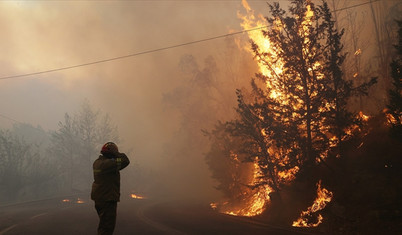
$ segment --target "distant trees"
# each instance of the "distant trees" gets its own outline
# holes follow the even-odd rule
[[[72,116],[66,112],[64,120],[59,122],[59,129],[52,133],[51,138],[51,146],[49,151],[54,158],[57,158],[60,163],[57,167],[64,179],[65,187],[71,190],[86,190],[90,185],[89,183],[92,178],[91,164],[95,160],[99,154],[100,148],[105,142],[110,141],[119,142],[117,127],[112,124],[109,116],[93,109],[87,100],[82,105],[80,110]]]
[[[29,153],[30,147],[25,143],[17,137],[12,135],[9,131],[0,131],[0,166],[1,168],[0,183],[2,190],[2,194],[8,198],[6,199],[11,199],[16,196],[23,183],[22,181],[23,179],[22,175],[24,170],[24,161]]]
[[[250,162],[258,165],[258,180],[254,180],[249,187],[255,188],[268,186],[278,193],[282,186],[287,183],[295,172],[310,169],[315,166],[317,162],[325,162],[324,158],[337,156],[342,153],[341,148],[342,142],[351,135],[351,128],[359,123],[355,113],[351,113],[346,107],[349,98],[357,93],[365,93],[370,86],[375,83],[375,79],[356,87],[344,78],[341,67],[345,57],[341,52],[343,47],[340,42],[343,32],[338,32],[335,27],[330,10],[325,2],[321,5],[315,5],[309,1],[299,0],[293,0],[289,9],[289,14],[276,3],[269,5],[271,16],[266,18],[270,29],[262,31],[267,41],[270,45],[268,50],[261,48],[261,42],[252,41],[252,48],[256,58],[263,68],[252,81],[252,90],[249,95],[240,90],[237,91],[238,100],[237,119],[218,125],[216,129],[210,133],[212,139],[219,142],[207,155],[210,166],[218,180],[222,180],[217,171],[226,171],[210,164],[218,164],[213,158],[217,159],[218,155],[223,154],[228,158],[235,156],[241,162]],[[227,145],[235,140],[235,144]],[[216,148],[222,148],[220,153]],[[238,175],[233,171],[232,176]],[[237,165],[233,163],[229,168]]]
[[[16,124],[9,130],[0,130],[0,198],[2,202],[23,199],[33,199],[60,193],[79,192],[87,189],[91,186],[93,160],[98,157],[101,145],[108,141],[119,141],[117,127],[113,125],[109,116],[93,109],[89,102],[85,101],[78,112],[72,116],[66,113],[63,121],[60,121],[58,130],[51,132],[46,132],[42,128],[20,123]]]
[[[50,185],[55,183],[56,170],[52,165],[53,161],[45,156],[48,138],[48,134],[41,128],[35,128],[27,124],[15,124],[11,130],[0,130],[0,198],[6,201],[10,201],[19,198],[26,198],[29,196],[32,198],[43,196],[57,190],[54,188],[50,188]]]

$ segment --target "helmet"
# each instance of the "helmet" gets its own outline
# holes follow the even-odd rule
[[[116,144],[112,142],[108,142],[104,144],[101,150],[101,154],[105,155],[106,154],[113,154],[118,153],[118,148]]]

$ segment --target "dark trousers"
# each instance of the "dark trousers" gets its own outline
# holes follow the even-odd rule
[[[99,202],[95,201],[95,206],[98,216],[99,216],[98,235],[112,235],[115,227],[116,221],[117,202],[115,201]]]

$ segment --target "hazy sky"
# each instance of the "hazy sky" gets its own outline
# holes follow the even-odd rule
[[[4,77],[60,68],[132,54],[226,34],[233,31],[241,30],[240,21],[237,17],[238,11],[242,10],[241,1],[0,1],[0,26],[2,34],[0,38],[0,77]],[[192,55],[202,62],[208,56],[221,57],[225,50],[222,46],[226,39],[218,39],[210,41],[89,66],[25,77],[0,80],[0,128],[8,128],[16,121],[40,126],[47,130],[57,130],[58,121],[62,121],[66,112],[73,114],[79,109],[82,102],[86,99],[97,109],[109,114],[119,130],[120,136],[124,140],[122,150],[132,149],[137,161],[143,164],[150,164],[164,151],[163,147],[180,124],[176,113],[162,104],[163,94],[170,92],[177,86],[181,72],[179,68],[180,58],[184,55]],[[267,8],[265,1],[253,1],[249,4],[257,9]],[[247,42],[247,38],[243,35],[236,37]]]
[[[1,1],[0,6],[0,25],[2,33],[0,40],[0,77],[29,73],[80,64],[117,57],[225,34],[232,30],[240,30],[237,13],[241,8],[240,1]],[[0,80],[0,100],[1,114],[19,121],[40,125],[46,129],[56,129],[58,121],[62,119],[65,112],[74,112],[79,104],[86,98],[96,107],[112,114],[112,118],[118,123],[123,123],[134,118],[147,119],[154,114],[147,105],[158,103],[161,93],[167,89],[174,79],[180,56],[187,54],[205,55],[219,53],[219,46],[223,39],[211,41],[106,63],[22,78]],[[257,1],[250,4],[261,8],[267,6],[264,1]],[[12,121],[2,118],[0,122],[0,128],[9,125]]]

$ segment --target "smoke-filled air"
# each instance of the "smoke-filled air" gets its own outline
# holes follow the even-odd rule
[[[351,233],[369,231],[374,227],[381,231],[396,232],[396,219],[401,217],[401,141],[401,77],[402,3],[396,0],[256,1],[4,1],[0,2],[0,205],[75,195],[87,203],[93,180],[92,164],[99,156],[102,145],[111,140],[132,162],[121,174],[121,200],[148,200],[181,202],[200,205],[215,213],[258,220],[295,229],[309,229],[313,232]]]

